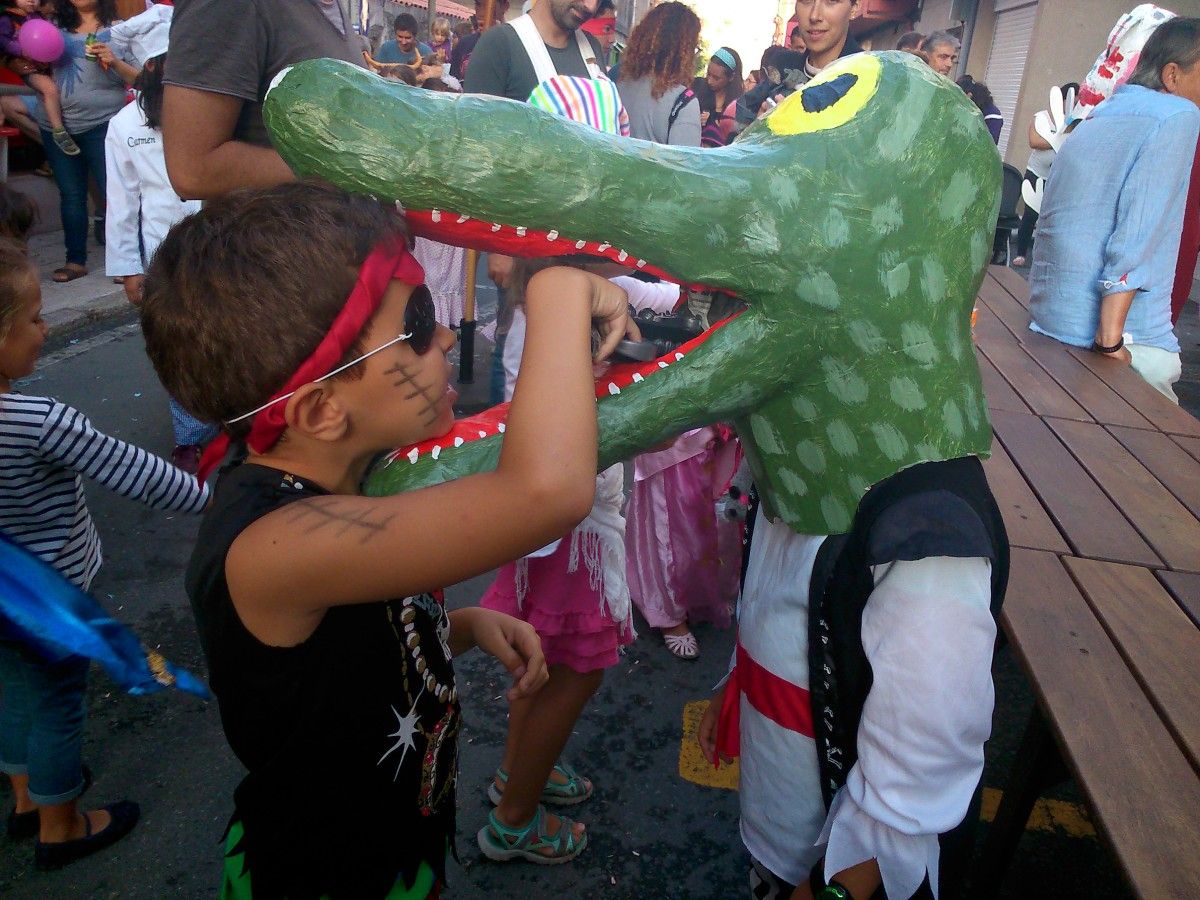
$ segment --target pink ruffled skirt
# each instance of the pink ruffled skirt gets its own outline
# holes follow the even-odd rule
[[[617,623],[606,611],[601,587],[587,565],[579,560],[574,571],[569,571],[572,536],[566,536],[550,556],[523,560],[503,565],[480,601],[480,606],[511,615],[532,625],[541,638],[543,651],[549,665],[565,665],[582,674],[615,666],[619,660],[618,648],[632,642],[635,636],[631,621]],[[517,569],[527,565],[528,581],[519,601],[518,578],[524,576]],[[595,535],[583,533],[577,537],[583,542],[596,539]]]

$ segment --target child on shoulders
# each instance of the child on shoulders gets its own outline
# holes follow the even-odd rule
[[[39,0],[12,0],[11,4],[0,12],[0,50],[5,56],[5,66],[21,77],[23,81],[39,95],[49,123],[54,143],[67,155],[74,156],[80,154],[80,149],[65,128],[62,115],[60,94],[56,82],[50,73],[50,65],[33,61],[23,56],[18,34],[24,24],[31,21],[46,21],[39,11]]]

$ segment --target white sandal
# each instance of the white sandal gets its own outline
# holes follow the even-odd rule
[[[684,660],[695,660],[699,654],[698,643],[694,635],[690,631],[680,635],[674,635],[663,633],[664,642],[668,650],[675,656]]]

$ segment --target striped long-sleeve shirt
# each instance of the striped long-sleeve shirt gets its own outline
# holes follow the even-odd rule
[[[88,589],[101,564],[101,541],[86,505],[81,474],[122,495],[164,510],[200,512],[208,501],[208,487],[158,456],[97,431],[82,413],[51,398],[0,393],[0,529],[84,589]]]

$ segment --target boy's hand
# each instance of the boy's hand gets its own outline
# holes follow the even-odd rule
[[[513,676],[514,684],[505,694],[510,702],[531,696],[543,687],[549,676],[539,637],[529,624],[502,613],[490,610],[476,609],[472,622],[472,634],[477,647],[498,659]]]
[[[591,316],[600,336],[600,345],[594,357],[596,361],[606,360],[615,351],[620,341],[628,336],[632,340],[641,340],[640,332],[629,314],[628,296],[626,291],[605,278],[587,272],[591,288]]]
[[[717,755],[716,746],[717,727],[720,711],[724,700],[725,687],[721,687],[710,700],[697,729],[697,742],[706,760],[714,765]],[[721,755],[721,761],[727,764],[732,762],[732,758]]]

